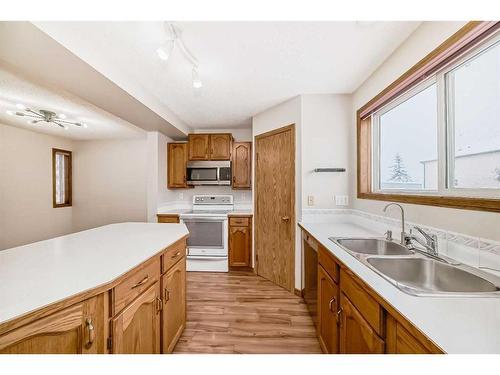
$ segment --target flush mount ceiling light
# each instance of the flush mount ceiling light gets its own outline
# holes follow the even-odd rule
[[[177,46],[182,53],[185,58],[192,66],[192,86],[196,89],[200,89],[203,85],[198,72],[199,64],[196,58],[189,50],[186,46],[181,37],[181,30],[176,26],[169,22],[165,22],[165,27],[166,31],[169,36],[165,42],[162,46],[158,47],[156,51],[159,58],[165,61],[168,61],[175,46]]]
[[[5,111],[10,115],[16,115],[22,117],[26,117],[30,118],[29,123],[32,124],[37,124],[41,122],[52,123],[68,131],[70,125],[80,127],[87,128],[87,125],[83,123],[65,120],[66,116],[63,114],[58,114],[52,111],[41,109],[37,111],[32,109],[28,108],[21,104],[16,104],[16,107],[23,110],[23,112],[19,111],[14,112],[12,111]]]

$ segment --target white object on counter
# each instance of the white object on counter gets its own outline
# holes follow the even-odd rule
[[[100,227],[22,246],[0,251],[0,324],[12,319],[83,292],[109,283],[137,266],[188,234],[185,224],[120,223]]]

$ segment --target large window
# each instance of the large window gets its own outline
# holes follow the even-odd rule
[[[72,202],[72,155],[71,151],[56,149],[52,149],[53,184],[53,208],[71,206]]]
[[[498,113],[500,106],[500,32],[497,24],[493,32],[489,32],[480,42],[471,42],[472,47],[461,50],[456,48],[456,38],[446,47],[441,46],[389,87],[358,111],[358,197],[365,198],[488,210],[500,212],[500,117]],[[430,74],[418,74],[419,64],[426,64],[440,54],[445,56],[450,49],[449,57],[429,68]],[[422,77],[404,89],[404,83],[413,75]]]

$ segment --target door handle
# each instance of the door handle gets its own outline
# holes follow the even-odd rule
[[[95,330],[91,318],[87,318],[85,323],[86,323],[87,332],[88,336],[86,342],[86,347],[89,348],[90,348],[95,340]]]
[[[283,221],[288,222],[290,219],[290,217],[285,215],[286,216],[282,216],[281,219]]]
[[[342,316],[343,310],[341,306],[337,312],[337,324],[340,326],[338,327],[342,327]]]
[[[334,311],[332,309],[332,304],[335,303],[336,299],[335,301],[335,297],[333,297],[329,302],[329,310],[333,313]]]

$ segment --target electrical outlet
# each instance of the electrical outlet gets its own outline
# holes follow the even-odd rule
[[[181,192],[178,194],[179,200],[183,200],[184,196],[185,195]]]
[[[349,200],[347,195],[337,195],[333,198],[335,198],[335,204],[338,206],[347,206]]]
[[[314,206],[314,196],[310,195],[308,197],[307,203],[308,201],[308,206]]]

